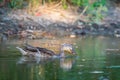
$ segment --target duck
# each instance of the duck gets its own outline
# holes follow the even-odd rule
[[[47,58],[52,57],[56,58],[57,57],[67,57],[66,53],[67,54],[76,55],[76,53],[72,45],[73,44],[69,44],[65,43],[63,44],[62,44],[60,49],[60,53],[56,54],[54,51],[44,48],[40,47],[36,47],[29,45],[28,44],[23,47],[25,48],[17,47],[19,46],[16,47],[20,52],[23,56],[28,56],[39,57],[43,57]]]

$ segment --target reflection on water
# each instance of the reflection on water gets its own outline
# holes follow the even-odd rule
[[[60,66],[62,69],[67,71],[71,69],[73,64],[75,61],[75,59],[71,58],[61,58],[60,61]]]
[[[61,66],[59,67],[66,71],[67,71],[71,69],[73,64],[75,61],[76,60],[72,57],[66,58],[38,58],[37,56],[37,60],[35,57],[31,57],[23,56],[19,58],[17,62],[17,64],[23,64],[21,65],[26,64],[26,65],[35,64],[40,65],[49,63],[50,62],[54,62],[56,64],[55,62],[58,62],[56,63],[60,65]]]
[[[22,44],[22,41],[11,41],[4,43],[0,43],[0,80],[120,80],[120,49],[120,42],[119,38],[104,37],[102,36],[95,37],[89,36],[91,37],[87,37],[81,38],[68,40],[66,41],[63,39],[53,40],[53,43],[52,40],[34,40],[29,41],[29,43],[37,46],[47,47],[46,44],[42,44],[46,42],[46,43],[50,43],[49,44],[50,49],[57,50],[59,51],[59,44],[64,43],[64,41],[68,43],[73,43],[75,50],[77,54],[77,57],[68,58],[56,59],[45,59],[35,58],[21,57],[20,53],[19,52],[15,47]],[[56,43],[55,45],[53,44]],[[105,51],[108,50],[110,51]]]

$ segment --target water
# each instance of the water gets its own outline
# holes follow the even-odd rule
[[[76,39],[68,39],[46,40],[30,40],[29,43],[34,45],[38,45],[42,44],[41,46],[47,47],[42,43],[49,42],[52,44],[52,45],[48,44],[50,45],[49,47],[54,50],[58,50],[56,49],[54,49],[57,45],[62,43],[65,42],[73,43],[75,50],[78,55],[76,57],[57,59],[41,59],[37,61],[34,60],[36,59],[29,59],[26,57],[21,57],[19,51],[14,47],[19,46],[23,45],[23,41],[15,40],[11,40],[6,42],[0,43],[0,80],[120,80],[120,49],[120,42],[119,38],[106,37],[100,36],[95,37],[89,36],[91,37],[84,37]],[[53,44],[57,43],[54,46]]]

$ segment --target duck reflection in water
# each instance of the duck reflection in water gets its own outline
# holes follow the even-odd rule
[[[52,61],[52,59],[48,58],[43,58],[33,57],[23,56],[19,58],[17,62],[17,64],[40,64],[45,63],[49,61]]]
[[[42,65],[46,64],[50,62],[51,63],[52,62],[54,64],[58,64],[59,62],[60,68],[61,68],[65,71],[69,71],[72,67],[75,62],[75,59],[77,58],[73,57],[61,58],[38,58],[32,57],[30,58],[26,56],[23,56],[19,58],[17,62],[17,64],[21,64],[30,65],[28,66],[35,64]]]
[[[60,61],[60,66],[63,70],[67,71],[70,70],[75,62],[75,57],[71,57],[73,58],[61,58]]]

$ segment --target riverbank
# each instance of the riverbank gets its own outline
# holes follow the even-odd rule
[[[48,10],[40,8],[40,11],[36,12],[35,15],[28,14],[26,9],[10,10],[12,9],[6,8],[0,8],[0,38],[3,39],[5,38],[6,39],[10,37],[16,37],[21,39],[24,38],[36,39],[45,38],[65,37],[74,38],[85,35],[99,35],[110,36],[114,36],[119,37],[120,33],[120,16],[119,14],[120,10],[119,6],[115,7],[109,7],[109,10],[106,17],[98,24],[99,23],[91,23],[85,19],[85,16],[83,15],[79,18],[78,19],[79,14],[78,14],[76,9],[63,10],[59,9],[52,9]],[[74,10],[76,11],[73,11]]]

